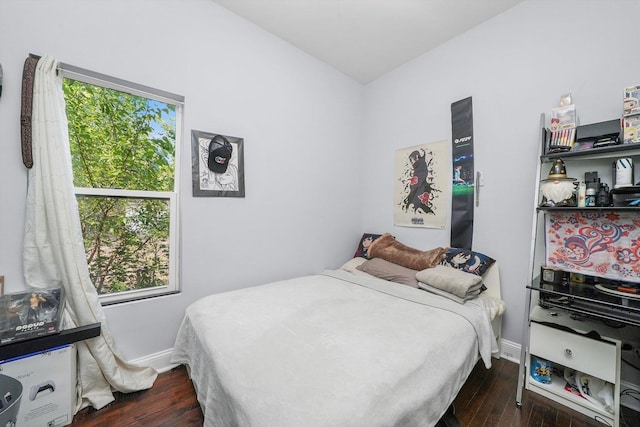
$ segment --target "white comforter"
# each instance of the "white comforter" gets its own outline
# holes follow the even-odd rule
[[[205,426],[325,427],[362,426],[434,426],[452,401],[480,356],[488,368],[495,343],[489,318],[481,304],[467,303],[462,305],[424,291],[374,278],[356,276],[343,271],[327,271],[321,275],[309,276],[205,297],[188,307],[175,344],[172,362],[188,364],[205,418]]]

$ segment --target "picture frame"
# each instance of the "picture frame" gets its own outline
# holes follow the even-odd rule
[[[191,130],[192,166],[192,192],[194,197],[245,197],[244,160],[244,138],[237,137],[215,133],[196,130]],[[211,152],[215,157],[210,157]]]

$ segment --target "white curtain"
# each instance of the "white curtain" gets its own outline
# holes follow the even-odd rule
[[[27,195],[23,258],[25,280],[30,287],[38,288],[63,286],[66,296],[65,327],[71,327],[100,322],[102,331],[99,337],[77,343],[78,355],[78,397],[76,411],[90,405],[98,410],[114,400],[112,391],[129,392],[151,388],[157,376],[156,371],[150,368],[136,366],[126,362],[119,356],[96,291],[90,279],[85,254],[77,203],[74,193],[67,122],[61,76],[57,72],[58,62],[53,58],[46,56],[38,61],[34,79],[32,125],[33,166],[29,171]]]

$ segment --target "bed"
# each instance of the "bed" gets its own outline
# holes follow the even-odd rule
[[[500,334],[500,315],[504,310],[500,297],[498,266],[495,262],[483,276],[486,291],[463,304],[425,290],[382,279],[357,269],[365,258],[354,258],[339,269],[204,297],[188,307],[177,336],[171,362],[187,366],[204,414],[204,426],[275,426],[279,427],[350,426],[434,426],[447,411],[475,364],[481,360],[488,369],[491,365],[491,357],[498,354],[497,338]]]

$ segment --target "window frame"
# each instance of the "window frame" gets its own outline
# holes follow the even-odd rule
[[[105,196],[138,199],[144,198],[155,199],[164,199],[168,201],[170,214],[169,235],[168,285],[120,292],[109,294],[98,295],[101,304],[106,305],[127,302],[171,294],[180,293],[179,272],[179,218],[180,158],[183,136],[183,128],[184,96],[179,95],[113,77],[67,64],[60,64],[60,74],[62,78],[70,79],[93,85],[98,86],[165,103],[175,106],[175,127],[174,182],[173,191],[156,191],[74,187],[74,195],[79,196]]]

